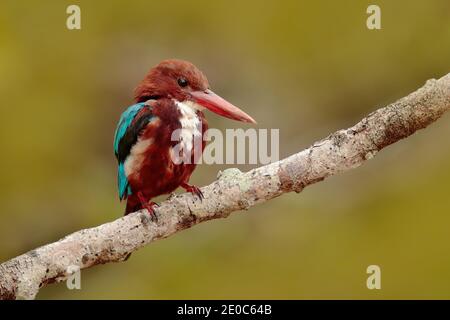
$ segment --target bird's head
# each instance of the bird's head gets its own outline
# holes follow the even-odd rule
[[[208,81],[204,74],[195,66],[190,62],[172,59],[174,60],[164,60],[150,70],[144,79],[135,90],[135,98],[136,102],[143,102],[152,99],[168,98],[188,104],[193,108],[201,110],[205,108],[215,113],[228,118],[244,122],[256,123],[254,119],[238,108],[210,90]]]

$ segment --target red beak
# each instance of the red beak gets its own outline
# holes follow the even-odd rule
[[[255,120],[237,107],[227,101],[216,94],[212,91],[208,89],[204,91],[195,91],[191,93],[193,97],[195,102],[215,113],[228,118],[244,122],[256,124]]]

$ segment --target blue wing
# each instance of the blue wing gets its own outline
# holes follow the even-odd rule
[[[114,151],[116,155],[116,157],[118,157],[119,149],[119,144],[121,140],[124,136],[128,128],[138,112],[145,106],[145,103],[139,103],[131,106],[126,109],[122,114],[119,121],[118,125],[116,129],[114,140]]]
[[[121,116],[115,133],[114,142],[114,152],[118,161],[118,184],[119,198],[122,200],[127,198],[127,196],[132,194],[132,191],[129,185],[125,172],[124,163],[130,153],[131,149],[136,142],[142,129],[154,118],[149,105],[145,103],[138,103],[127,108],[125,112]]]
[[[123,200],[127,198],[127,196],[131,195],[132,191],[129,185],[129,183],[125,173],[124,164],[125,163],[119,163],[118,170],[118,186],[119,196],[120,200]]]

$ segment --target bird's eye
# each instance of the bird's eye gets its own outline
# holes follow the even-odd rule
[[[188,85],[188,81],[184,78],[179,78],[178,81],[179,86],[182,87],[186,87]]]

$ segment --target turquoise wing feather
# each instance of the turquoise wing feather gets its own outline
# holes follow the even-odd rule
[[[122,200],[132,193],[125,173],[124,164],[127,155],[120,155],[119,152],[120,144],[131,124],[138,113],[145,105],[145,103],[139,103],[128,107],[126,111],[121,115],[115,134],[114,141],[114,151],[117,158],[119,162],[118,169],[118,184],[119,198]]]
[[[114,142],[114,151],[116,155],[117,156],[118,156],[119,150],[119,144],[121,140],[124,136],[131,123],[135,117],[138,112],[145,106],[145,103],[139,103],[131,106],[126,109],[121,116],[115,133]]]
[[[124,168],[124,163],[119,163],[118,170],[118,184],[119,196],[120,200],[123,200],[128,196],[132,194],[132,192],[127,179]]]

